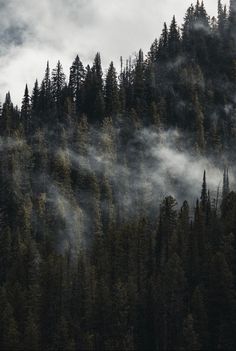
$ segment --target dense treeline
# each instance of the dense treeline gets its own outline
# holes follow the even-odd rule
[[[190,141],[178,141],[178,148],[184,148],[196,158],[200,155],[212,155],[219,162],[225,154],[233,163],[235,146],[236,80],[236,1],[231,1],[229,11],[218,1],[218,19],[208,17],[203,3],[189,6],[183,25],[179,30],[174,17],[169,28],[165,24],[160,39],[154,41],[147,56],[140,50],[135,60],[122,61],[119,76],[112,62],[104,78],[99,53],[95,58],[93,65],[85,68],[77,55],[72,65],[68,83],[59,61],[51,75],[48,63],[42,84],[36,82],[31,96],[26,85],[21,109],[14,107],[9,92],[2,107],[0,123],[0,346],[1,350],[235,350],[236,344],[236,192],[230,191],[228,169],[224,170],[222,189],[213,197],[209,190],[205,171],[203,177],[202,190],[193,210],[186,200],[181,206],[170,194],[154,202],[148,186],[147,164],[152,165],[152,158],[148,152],[150,145],[138,136],[144,128],[161,140],[165,132],[171,128],[178,128]],[[177,183],[173,174],[165,174],[172,185],[183,188],[180,192],[184,195],[185,179]]]
[[[26,85],[21,111],[13,107],[9,94],[7,94],[2,110],[1,129],[3,135],[11,135],[15,129],[22,128],[27,136],[38,128],[49,128],[57,123],[68,124],[81,120],[82,115],[86,115],[89,123],[101,123],[105,117],[112,117],[114,123],[119,125],[130,118],[134,123],[162,125],[167,127],[174,126],[190,131],[195,137],[196,144],[201,151],[209,147],[214,150],[234,145],[235,129],[235,100],[236,58],[235,47],[236,15],[235,2],[231,1],[229,12],[219,1],[218,8],[218,18],[209,19],[203,3],[190,6],[186,13],[184,24],[179,29],[174,16],[169,29],[165,23],[160,39],[154,41],[145,58],[141,49],[135,58],[131,58],[124,62],[121,57],[121,68],[118,75],[112,62],[104,76],[102,69],[100,54],[96,55],[93,65],[85,68],[78,55],[71,66],[68,83],[60,61],[50,75],[49,63],[46,68],[45,77],[40,85],[37,80],[31,95]]]

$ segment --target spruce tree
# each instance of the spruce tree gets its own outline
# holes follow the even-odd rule
[[[82,63],[78,55],[77,55],[71,66],[70,70],[69,87],[73,100],[75,104],[76,111],[77,115],[81,111],[82,107],[82,103],[83,93],[82,93],[85,76],[85,71]]]
[[[54,102],[55,100],[56,104],[60,104],[62,96],[62,91],[65,86],[65,84],[66,78],[61,64],[59,60],[56,67],[52,72],[52,93],[54,98]],[[47,90],[47,84],[46,86],[46,92]]]
[[[25,128],[27,134],[28,134],[31,128],[32,121],[31,120],[31,111],[30,98],[28,88],[28,87],[26,84],[24,96],[22,102],[21,113],[21,117],[23,121]]]
[[[223,181],[222,196],[223,199],[225,199],[228,195],[230,191],[229,186],[229,172],[228,168],[225,168],[224,170]]]
[[[175,16],[174,16],[171,23],[168,34],[168,44],[167,42],[168,48],[168,54],[171,59],[176,58],[180,52],[180,36],[176,21]]]
[[[14,112],[13,103],[12,103],[10,94],[9,91],[6,95],[5,101],[3,105],[2,111],[1,122],[1,131],[2,135],[9,136],[12,134],[13,130],[13,118]]]
[[[167,25],[168,24],[164,23],[164,28],[163,28],[161,36],[159,40],[158,46],[158,50],[157,54],[158,60],[162,61],[160,62],[165,62],[165,61],[168,57],[168,50],[167,52],[168,44],[168,30]]]
[[[39,96],[40,94],[39,89],[38,80],[36,80],[35,83],[32,94],[31,99],[31,109],[33,114],[37,114],[39,106]]]
[[[208,198],[207,186],[206,177],[206,171],[204,171],[203,178],[202,188],[201,195],[201,200],[200,204],[203,211],[204,212],[206,211]]]
[[[113,62],[111,62],[107,73],[105,85],[105,95],[106,113],[108,117],[111,116],[115,115],[119,110],[119,94],[117,80],[117,76],[115,68]]]
[[[218,0],[218,28],[220,35],[224,36],[225,35],[227,20],[227,15],[225,9],[222,4],[221,0]]]

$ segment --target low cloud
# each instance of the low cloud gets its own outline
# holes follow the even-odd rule
[[[170,22],[172,15],[175,13],[180,24],[186,10],[190,4],[189,0],[178,1],[174,0],[168,0],[164,3],[156,0],[148,0],[144,5],[142,0],[70,0],[66,1],[62,0],[21,0],[23,1],[13,0],[6,1],[0,0],[1,27],[0,32],[0,98],[3,99],[6,91],[10,90],[14,101],[20,104],[26,81],[31,89],[36,78],[42,79],[47,59],[49,58],[52,68],[60,58],[67,73],[75,54],[79,53],[85,64],[91,63],[96,52],[101,51],[105,69],[111,60],[115,61],[118,67],[120,55],[127,57],[137,51],[141,46],[146,52],[154,38],[160,35],[164,21]],[[216,0],[208,0],[205,5],[211,14],[216,12]]]
[[[216,195],[218,188],[222,189],[222,181],[223,171],[226,164],[225,157],[221,159],[207,158],[197,154],[186,145],[186,140],[187,136],[182,134],[177,130],[171,130],[158,134],[149,129],[144,129],[138,133],[133,141],[128,145],[124,156],[122,151],[118,151],[118,159],[132,158],[133,146],[136,143],[141,143],[143,150],[140,155],[136,153],[136,159],[133,164],[128,163],[118,162],[116,157],[112,158],[110,154],[89,145],[87,151],[86,157],[71,150],[59,150],[60,154],[64,152],[69,156],[72,168],[76,170],[83,169],[87,172],[95,173],[100,178],[104,176],[108,179],[114,190],[115,202],[121,203],[121,206],[128,206],[135,213],[135,203],[142,203],[151,208],[158,208],[160,201],[166,196],[171,195],[177,199],[180,205],[185,200],[191,201],[191,206],[195,206],[195,202],[200,196],[204,169],[207,173],[207,178],[208,188],[213,199]],[[233,172],[230,175],[231,184],[235,183]]]
[[[64,148],[54,142],[48,149],[51,158],[63,163],[66,159],[67,165],[81,180],[85,177],[88,186],[84,187],[84,183],[76,184],[72,192],[65,187],[46,169],[47,174],[34,173],[28,163],[30,159],[26,158],[24,162],[16,162],[13,179],[14,185],[19,192],[26,179],[32,179],[33,193],[38,199],[39,193],[43,196],[51,218],[60,228],[55,239],[58,251],[71,250],[76,250],[89,244],[93,229],[91,219],[91,211],[97,196],[104,217],[109,216],[108,210],[113,209],[110,201],[114,204],[124,220],[130,220],[145,209],[156,220],[160,204],[164,197],[171,195],[177,199],[179,207],[184,200],[188,201],[193,212],[197,198],[200,197],[204,169],[207,173],[207,183],[212,199],[216,198],[217,189],[222,190],[223,171],[226,164],[227,154],[222,158],[204,157],[196,153],[192,147],[191,135],[183,134],[177,130],[170,130],[157,133],[150,128],[141,130],[131,137],[124,148],[113,148],[111,143],[117,145],[116,140],[119,136],[119,130],[113,130],[114,139],[109,140],[105,130],[90,130],[89,144],[85,144],[81,153],[70,145]],[[26,141],[15,138],[0,138],[0,152],[13,151],[28,147]],[[95,194],[91,181],[96,183],[101,190],[105,183],[110,187],[110,197],[108,201],[105,193]],[[230,169],[230,182],[231,190],[235,189],[235,165],[228,162]],[[39,224],[42,218],[36,217],[34,222]],[[37,145],[32,145],[33,151]]]

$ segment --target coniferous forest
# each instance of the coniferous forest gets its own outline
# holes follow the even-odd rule
[[[120,60],[120,67],[117,71],[113,63],[104,72],[99,52],[95,57],[92,65],[84,66],[78,55],[74,60],[67,79],[60,61],[53,70],[48,62],[43,82],[36,81],[32,93],[26,85],[21,108],[14,105],[8,92],[1,108],[0,121],[0,350],[236,350],[236,187],[234,183],[236,151],[236,0],[231,0],[229,8],[218,2],[218,17],[209,18],[203,2],[198,2],[187,9],[183,24],[179,27],[174,16],[169,26],[165,23],[160,38],[155,40],[147,54],[140,50],[135,57]]]

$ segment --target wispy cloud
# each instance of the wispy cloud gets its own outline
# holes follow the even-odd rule
[[[160,34],[163,22],[171,20],[172,14],[176,14],[179,22],[181,22],[186,9],[190,4],[190,0],[168,0],[164,2],[156,0],[147,0],[144,5],[143,0],[40,0],[10,0],[6,1],[0,0],[1,27],[0,32],[0,97],[3,98],[7,90],[11,90],[14,101],[20,103],[26,81],[31,88],[36,77],[42,78],[46,61],[50,60],[52,66],[56,64],[57,59],[61,59],[64,66],[67,71],[74,57],[78,52],[86,64],[92,61],[96,51],[101,51],[104,65],[107,68],[110,59],[118,63],[120,55],[125,57],[137,51],[140,47],[147,51],[153,39]],[[215,13],[216,7],[216,0],[207,0],[206,5],[210,13]]]

